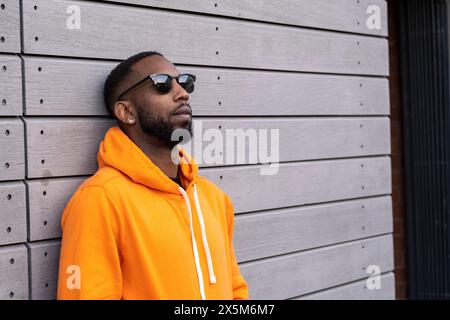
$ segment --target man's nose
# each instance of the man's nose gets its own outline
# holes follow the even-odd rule
[[[173,83],[174,96],[175,100],[183,99],[185,100],[189,99],[189,95],[185,89],[180,85],[178,83],[175,79],[173,79],[174,85]]]

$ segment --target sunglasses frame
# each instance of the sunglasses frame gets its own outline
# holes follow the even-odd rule
[[[190,76],[192,77],[194,82],[196,81],[196,76],[192,74],[186,73],[179,74],[178,76],[174,77],[168,74],[163,73],[159,73],[157,74],[152,74],[147,76],[129,88],[124,91],[118,96],[117,101],[120,101],[122,96],[134,89],[145,82],[149,80],[151,80],[156,90],[159,92],[157,88],[156,89],[155,77],[161,75],[165,75],[169,77],[170,78],[170,82],[174,79],[176,80],[179,85],[179,77],[184,76]],[[169,91],[167,93],[171,91],[169,89]]]

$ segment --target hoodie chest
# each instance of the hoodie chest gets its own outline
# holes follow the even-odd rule
[[[192,239],[192,234],[195,238],[200,257],[205,257],[200,221],[192,192],[187,191],[191,208],[191,215],[190,217],[184,197],[166,196],[162,193],[152,191],[143,193],[138,197],[127,199],[124,205],[125,229],[125,235],[127,251],[134,261],[142,259],[142,263],[146,264],[158,261],[158,264],[167,265],[174,261],[189,261],[193,260]],[[216,263],[226,263],[226,252],[228,252],[228,239],[225,215],[222,208],[212,199],[206,198],[199,194],[199,204],[201,208],[207,241]],[[134,192],[135,196],[140,194]]]

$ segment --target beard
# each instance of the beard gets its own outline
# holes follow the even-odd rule
[[[174,130],[179,129],[186,129],[189,133],[189,140],[192,135],[192,120],[187,121],[184,125],[175,125],[170,123],[170,118],[167,120],[152,112],[144,109],[139,106],[135,109],[137,109],[138,121],[142,131],[147,134],[155,137],[166,143],[171,148],[172,148],[182,141],[184,144],[183,138],[181,138],[181,141],[172,140],[172,134]],[[168,116],[171,117],[172,113]]]

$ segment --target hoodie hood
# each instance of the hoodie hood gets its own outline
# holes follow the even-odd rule
[[[142,184],[150,188],[179,195],[180,195],[179,186],[160,170],[142,151],[117,125],[109,129],[100,145],[97,158],[99,170],[105,166],[110,166],[122,172],[135,182]],[[186,187],[192,183],[195,183],[198,177],[198,166],[189,154],[181,147],[177,146],[178,150],[179,170],[180,179]]]

